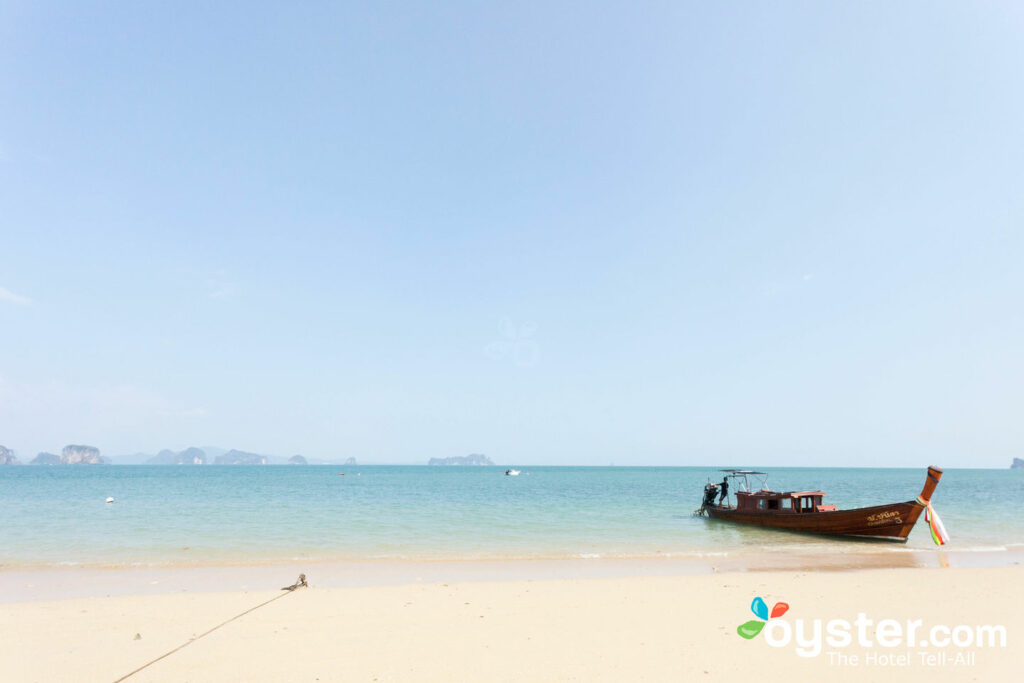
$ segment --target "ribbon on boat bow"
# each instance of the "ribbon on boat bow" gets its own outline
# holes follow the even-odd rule
[[[941,546],[947,544],[950,540],[947,532],[938,515],[935,511],[930,501],[918,496],[916,500],[917,504],[925,507],[925,519],[928,524],[932,538],[935,544]]]

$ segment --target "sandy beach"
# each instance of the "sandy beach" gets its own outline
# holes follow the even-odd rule
[[[193,592],[185,588],[190,570],[180,570],[174,594],[120,595],[12,602],[0,605],[0,671],[5,681],[114,681],[184,644],[189,644],[126,679],[134,681],[582,681],[777,680],[792,676],[834,681],[889,680],[971,681],[1009,680],[1020,644],[1019,611],[1024,602],[1024,570],[1019,566],[984,568],[861,569],[846,571],[770,571],[612,577],[443,581],[435,574],[427,581],[346,587],[319,587],[314,567],[309,573],[310,587],[284,593],[275,585],[223,592]],[[921,620],[916,639],[938,624],[937,638],[951,633],[969,646],[931,642],[926,646],[882,646],[878,639],[892,643],[892,632],[877,633],[880,620]],[[757,595],[770,607],[785,601],[793,638],[782,646],[787,630],[775,624],[770,645],[768,630],[748,640],[737,634],[738,625],[757,618],[749,607]],[[863,629],[872,644],[865,648],[853,626],[849,645],[832,646],[821,636],[813,646],[813,623],[841,619],[853,622],[861,612],[873,623]],[[985,634],[974,636],[978,625],[1005,628],[1005,646]],[[106,572],[111,587],[130,569]],[[248,578],[270,584],[269,570]],[[808,639],[800,656],[797,630]],[[295,579],[281,569],[280,586]],[[244,615],[247,610],[278,596],[283,596]]]

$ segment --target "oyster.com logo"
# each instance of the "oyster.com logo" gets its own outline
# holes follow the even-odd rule
[[[817,618],[809,620],[798,618],[792,621],[782,618],[791,608],[786,602],[777,602],[770,611],[763,598],[755,597],[750,608],[756,618],[737,626],[737,634],[748,641],[763,633],[762,642],[773,648],[783,648],[793,645],[798,656],[807,658],[825,655],[831,665],[856,666],[908,666],[919,662],[922,666],[975,665],[978,649],[1007,648],[1007,630],[1004,625],[984,624],[926,624],[923,619],[873,618],[859,611],[854,619],[835,618],[824,620]],[[860,648],[861,652],[849,652],[850,647]]]
[[[763,599],[759,596],[754,598],[750,608],[753,613],[759,619],[748,621],[737,627],[737,633],[742,637],[749,640],[757,636],[762,630],[769,620],[783,616],[789,609],[789,605],[784,602],[777,602],[769,613],[767,605]]]

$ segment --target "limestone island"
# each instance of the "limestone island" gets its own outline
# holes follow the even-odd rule
[[[109,461],[101,455],[99,449],[93,446],[81,445],[68,445],[63,448],[60,458],[60,465],[96,465],[109,464]]]

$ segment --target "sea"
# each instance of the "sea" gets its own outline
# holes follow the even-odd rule
[[[784,557],[794,553],[854,557],[860,553],[915,553],[939,563],[957,553],[983,553],[1009,565],[1024,552],[1024,470],[947,469],[932,501],[952,538],[948,546],[936,549],[922,516],[906,544],[836,539],[753,528],[694,515],[706,482],[721,480],[721,472],[712,467],[520,467],[520,476],[506,476],[504,467],[334,466],[10,466],[0,468],[0,570],[70,567],[183,567],[367,560],[563,560]],[[840,509],[911,500],[920,493],[927,471],[921,468],[770,468],[767,485],[776,490],[822,489]]]

